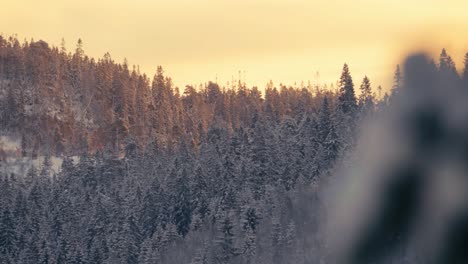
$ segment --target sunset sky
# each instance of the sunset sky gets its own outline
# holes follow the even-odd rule
[[[344,61],[348,63],[355,82],[359,84],[366,73],[375,87],[381,83],[387,90],[391,85],[391,80],[395,66],[406,52],[422,48],[437,54],[445,46],[461,68],[463,54],[468,51],[468,0],[433,1],[429,0],[396,0],[388,1],[366,0],[345,1],[339,0],[196,0],[83,0],[79,1],[61,0],[16,0],[2,2],[0,10],[0,32],[7,35],[17,34],[19,39],[42,39],[58,47],[63,36],[69,50],[73,50],[78,37],[83,39],[85,52],[92,57],[101,57],[107,50],[117,62],[126,57],[130,64],[138,64],[148,76],[153,76],[157,65],[162,65],[178,87],[218,79],[222,85],[238,75],[239,70],[245,71],[245,78],[248,84],[263,88],[270,78],[277,84],[281,82],[288,84],[304,81],[328,83],[337,81]],[[317,70],[321,73],[319,79],[314,77]]]

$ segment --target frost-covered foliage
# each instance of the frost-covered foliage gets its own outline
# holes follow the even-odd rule
[[[328,97],[332,109],[338,101],[345,114],[356,113],[358,104],[354,95],[354,88],[347,65],[339,92],[309,85],[283,86],[276,87],[270,83],[263,94],[258,87],[249,87],[240,80],[224,86],[211,82],[194,86],[188,85],[181,91],[173,85],[171,80],[159,65],[152,79],[140,72],[137,66],[130,67],[126,61],[121,64],[114,62],[108,53],[99,59],[90,58],[84,53],[83,42],[79,39],[75,51],[69,52],[64,48],[54,47],[43,41],[33,41],[21,43],[14,37],[6,38],[0,35],[0,133],[16,137],[21,143],[21,156],[56,155],[77,155],[102,151],[122,152],[127,139],[131,138],[142,149],[154,138],[165,147],[176,147],[182,138],[192,147],[200,145],[210,127],[218,127],[232,134],[238,129],[252,127],[258,118],[276,124],[291,117],[298,126],[305,117],[315,117],[324,97]]]
[[[288,263],[290,256],[294,257],[294,263],[307,262],[319,258],[320,245],[317,241],[320,204],[315,190],[335,160],[315,160],[311,153],[328,146],[319,142],[312,143],[313,137],[301,137],[313,125],[290,120],[277,125],[259,119],[253,127],[236,130],[232,135],[220,127],[211,127],[197,150],[182,141],[177,147],[168,149],[153,141],[142,150],[129,140],[124,159],[107,152],[81,156],[78,163],[64,157],[61,171],[50,178],[50,163],[46,162],[37,168],[33,165],[25,175],[3,174],[0,183],[1,214],[0,221],[0,245],[3,250],[0,255],[1,263]]]
[[[45,158],[43,165],[31,167],[26,174],[2,174],[0,187],[1,191],[0,244],[4,250],[0,256],[1,263],[100,263],[307,263],[321,260],[318,225],[321,208],[317,187],[322,180],[327,178],[331,169],[339,159],[343,139],[336,123],[337,119],[332,97],[325,96],[319,113],[306,113],[295,118],[289,117],[278,120],[255,113],[250,126],[229,130],[215,122],[206,131],[198,144],[190,144],[182,136],[175,145],[160,143],[156,137],[143,147],[130,138],[125,141],[123,158],[111,150],[91,154],[84,152],[78,161],[64,156],[60,173],[53,173],[50,169],[51,164]],[[328,129],[321,131],[319,123]]]
[[[3,157],[28,158],[44,157],[41,166],[30,166],[26,173],[0,172],[0,263],[169,263],[217,264],[224,263],[327,263],[329,250],[324,238],[326,234],[320,225],[328,202],[323,200],[322,190],[333,178],[334,167],[346,158],[345,167],[354,160],[352,154],[362,118],[382,111],[393,98],[378,101],[372,93],[369,78],[365,78],[361,86],[362,94],[357,100],[349,67],[344,65],[337,92],[314,87],[267,87],[263,96],[256,87],[248,88],[241,82],[231,87],[223,87],[211,82],[197,89],[188,85],[182,95],[159,66],[152,82],[136,68],[129,70],[128,65],[115,63],[108,54],[96,61],[86,56],[80,40],[74,53],[53,47],[42,41],[21,44],[14,38],[0,39],[0,117],[2,132],[9,135],[18,134],[19,149],[13,153],[0,152],[3,167]],[[50,168],[53,155],[62,157],[61,170],[57,172]],[[445,55],[444,61],[449,72],[452,65]],[[80,159],[71,159],[78,152]]]

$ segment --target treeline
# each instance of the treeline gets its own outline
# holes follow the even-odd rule
[[[190,146],[197,147],[202,141],[209,128],[214,124],[225,129],[232,134],[236,129],[250,127],[258,118],[278,123],[288,118],[301,120],[318,114],[324,98],[327,97],[333,113],[341,91],[330,91],[321,87],[275,87],[272,83],[268,84],[263,94],[257,87],[248,88],[242,81],[233,83],[228,87],[221,87],[213,81],[199,87],[187,86],[181,91],[173,85],[170,77],[166,76],[162,68],[158,67],[152,81],[135,66],[131,67],[125,62],[121,64],[114,62],[108,53],[98,60],[85,55],[82,40],[78,41],[76,48],[73,52],[67,52],[63,43],[61,48],[49,46],[45,41],[26,41],[21,43],[14,37],[7,38],[0,36],[0,120],[3,134],[21,135],[23,155],[36,157],[39,153],[50,153],[56,155],[75,155],[84,152],[93,153],[104,150],[122,153],[126,139],[135,140],[143,149],[154,137],[168,148],[174,147],[183,138]],[[351,101],[351,107],[344,106],[343,111],[358,111],[357,104],[366,101],[375,101],[367,78],[364,82],[364,97],[357,101],[354,94],[347,94],[339,100],[343,105],[345,100]]]

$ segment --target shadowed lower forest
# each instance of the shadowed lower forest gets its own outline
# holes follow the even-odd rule
[[[15,37],[0,37],[0,119],[2,136],[18,143],[15,150],[2,150],[0,193],[0,263],[188,263],[197,264],[232,263],[326,263],[330,249],[325,242],[326,233],[322,227],[328,206],[322,190],[335,180],[336,167],[349,168],[355,159],[355,148],[364,129],[363,123],[385,114],[402,95],[404,75],[397,65],[392,90],[383,96],[367,77],[357,82],[352,78],[350,68],[345,63],[336,88],[305,85],[292,87],[270,83],[265,88],[249,87],[240,80],[225,86],[212,82],[179,90],[159,66],[152,80],[139,71],[138,67],[114,62],[108,53],[98,60],[85,55],[81,39],[73,52],[39,41],[19,42]],[[427,64],[435,72],[468,88],[468,54],[465,58],[465,70],[460,74],[450,56],[443,50],[437,63],[432,61]],[[27,166],[22,174],[8,167],[20,161],[32,161],[41,157],[41,164]],[[59,170],[53,170],[52,157],[61,159]]]

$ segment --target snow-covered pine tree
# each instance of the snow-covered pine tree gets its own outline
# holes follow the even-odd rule
[[[338,108],[342,113],[351,117],[354,117],[355,112],[357,109],[357,103],[355,94],[353,81],[347,64],[344,64],[343,68],[339,82]]]
[[[217,224],[217,237],[215,242],[216,248],[215,256],[216,260],[216,263],[224,264],[229,263],[230,260],[238,255],[238,249],[235,245],[234,236],[234,226],[233,222],[231,218],[231,213],[225,212],[224,211],[224,215]]]
[[[451,57],[447,52],[445,48],[443,49],[442,50],[439,59],[439,71],[444,74],[450,74],[458,76],[457,73],[455,63]]]
[[[366,115],[371,114],[374,109],[374,100],[372,92],[371,85],[369,78],[365,76],[360,87],[359,103],[359,107],[361,116],[365,116]]]
[[[468,87],[468,52],[467,52],[464,57],[464,66],[462,75],[462,79],[464,83],[465,87]]]
[[[393,84],[391,92],[391,98],[393,98],[398,95],[401,91],[403,83],[403,77],[399,65],[397,65],[394,73]]]

